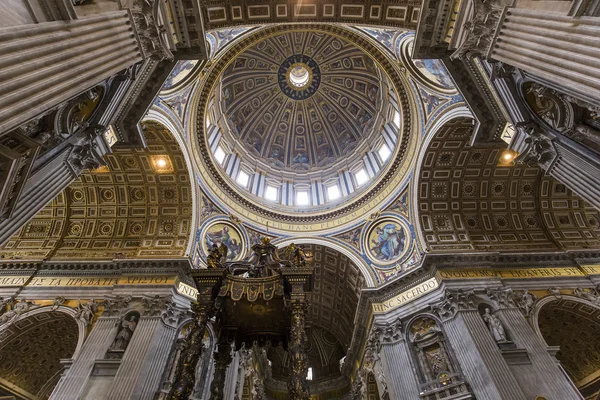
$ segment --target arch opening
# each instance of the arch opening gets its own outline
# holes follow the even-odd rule
[[[600,309],[589,304],[565,296],[547,303],[541,307],[537,316],[537,323],[541,334],[548,346],[555,346],[559,347],[556,357],[560,362],[563,368],[585,399],[596,399],[600,393]]]
[[[14,396],[18,399],[47,399],[58,382],[64,369],[60,359],[68,359],[72,357],[77,347],[79,335],[79,327],[74,318],[65,313],[57,311],[51,311],[35,314],[18,320],[3,331],[3,338],[0,344],[0,395]]]

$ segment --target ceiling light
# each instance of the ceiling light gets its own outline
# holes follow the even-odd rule
[[[163,168],[167,165],[167,161],[163,158],[158,158],[160,159],[157,159],[156,163],[158,167]]]

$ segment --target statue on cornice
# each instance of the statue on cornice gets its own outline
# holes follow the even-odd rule
[[[586,291],[585,289],[581,288],[576,288],[573,292],[574,295],[583,299],[587,300],[593,304],[598,305],[600,305],[600,296],[599,296],[597,291],[593,289]]]
[[[226,259],[228,251],[228,247],[223,243],[219,246],[215,243],[213,243],[212,247],[209,252],[207,259],[207,266],[210,270],[210,268],[222,268],[221,263]]]
[[[75,318],[82,322],[86,327],[89,326],[92,321],[94,314],[98,309],[96,301],[92,298],[88,303],[82,303],[80,299],[77,307],[77,311],[75,315]]]
[[[531,294],[526,288],[522,294],[521,294],[519,303],[518,304],[519,308],[524,312],[525,316],[529,316],[536,300],[536,296],[532,294]]]
[[[19,302],[13,305],[11,309],[7,311],[0,316],[0,325],[4,325],[8,326],[12,324],[18,320],[21,315],[33,309],[40,307],[40,306],[33,303],[24,299]]]
[[[285,258],[295,266],[297,267],[306,265],[306,255],[304,250],[302,246],[297,246],[293,243],[286,247],[285,254]]]

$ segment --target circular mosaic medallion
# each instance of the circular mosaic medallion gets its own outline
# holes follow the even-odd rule
[[[321,76],[320,70],[318,64],[311,58],[305,55],[296,54],[289,57],[280,65],[278,73],[278,80],[279,86],[283,93],[295,100],[303,100],[312,96],[317,90],[320,84]]]
[[[205,255],[208,256],[210,250],[215,244],[218,248],[221,244],[225,244],[228,248],[227,261],[237,261],[244,255],[244,244],[243,237],[237,227],[227,222],[222,221],[218,221],[211,224],[201,232],[202,242],[202,247]]]
[[[386,265],[394,263],[401,259],[407,252],[410,249],[411,235],[409,228],[403,222],[396,218],[390,217],[386,217],[374,223],[370,228],[366,237],[366,247],[369,257],[381,265]]]

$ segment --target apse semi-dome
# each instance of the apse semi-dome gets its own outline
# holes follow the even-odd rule
[[[206,127],[214,160],[230,178],[236,189],[271,208],[298,213],[334,208],[368,189],[387,165],[398,141],[401,117],[396,94],[385,73],[365,51],[345,39],[324,32],[306,31],[289,31],[264,38],[240,53],[224,70],[210,95]]]

